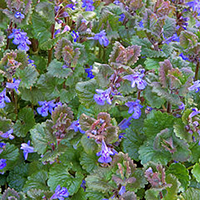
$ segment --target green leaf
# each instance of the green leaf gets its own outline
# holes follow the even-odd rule
[[[58,184],[59,185],[62,187],[66,187],[68,190],[70,195],[72,195],[77,192],[78,192],[79,189],[81,184],[84,177],[81,173],[77,172],[72,176],[68,171],[68,168],[60,164],[57,164],[52,167],[51,168],[49,174],[49,178],[48,182],[47,182],[51,190],[55,190]]]
[[[200,164],[198,163],[196,163],[193,168],[191,172],[192,172],[193,176],[195,177],[198,182],[200,182]]]
[[[72,196],[71,200],[86,200],[86,196],[85,192],[83,188],[80,188],[78,192]]]
[[[92,154],[97,151],[98,146],[96,142],[92,139],[90,139],[85,135],[83,135],[81,139],[81,143],[84,149],[87,154]]]
[[[177,195],[180,185],[181,185],[177,178],[173,175],[171,174],[169,174],[167,175],[165,180],[167,184],[173,184],[171,185],[173,186],[169,187],[166,188],[167,192],[166,197],[165,195],[164,200],[176,200],[178,199]]]
[[[59,78],[66,78],[70,75],[72,75],[72,70],[69,68],[63,68],[63,63],[58,61],[55,58],[49,65],[47,69],[48,71],[47,75],[48,75]]]
[[[180,195],[180,196],[184,198],[180,200],[195,200],[200,199],[200,189],[190,188],[188,189],[186,189],[188,190]]]
[[[0,131],[2,131],[4,133],[11,129],[12,121],[9,119],[4,118],[6,117],[1,117],[0,115]]]
[[[139,161],[139,152],[138,154],[139,148],[143,143],[145,139],[145,137],[143,133],[143,128],[144,118],[144,114],[138,119],[132,119],[131,121],[131,125],[125,130],[126,134],[125,137],[127,138],[123,140],[123,149],[126,154],[127,152],[129,156],[134,160]]]
[[[24,107],[26,108],[21,109],[18,115],[18,119],[14,125],[14,134],[18,136],[19,137],[25,137],[29,130],[34,126],[35,122],[33,110],[30,108]]]
[[[96,94],[95,89],[99,89],[96,87],[98,87],[95,79],[91,79],[91,80],[83,82],[78,82],[76,85],[76,91],[78,95],[80,101],[87,109],[90,105],[94,104],[94,100],[93,99],[95,92]]]
[[[86,179],[86,183],[89,189],[96,190],[94,191],[107,192],[112,191],[114,189],[113,186],[108,183],[111,178],[111,172],[109,168],[102,168],[98,167],[91,175],[88,175]]]
[[[39,40],[39,45],[45,42],[49,39],[50,39],[51,36],[50,29],[51,24],[48,23],[47,24],[45,20],[38,15],[38,13],[34,12],[33,11],[32,18],[33,34],[35,38]]]
[[[159,62],[163,60],[159,58],[146,58],[145,63],[144,61],[145,67],[147,70],[151,70],[154,69],[157,73],[158,71],[158,70],[160,67]]]
[[[191,143],[190,145],[190,149],[192,153],[191,152],[191,156],[189,160],[189,161],[193,163],[198,163],[200,158],[200,146],[198,142],[194,143]]]
[[[166,38],[171,37],[176,31],[176,20],[173,18],[171,18],[167,16],[165,18],[165,23],[163,27],[163,33]]]
[[[26,101],[30,101],[31,103],[35,105],[38,104],[38,101],[42,101],[46,100],[46,99],[41,90],[35,87],[34,87],[30,89],[22,88],[20,90],[22,96],[21,97],[21,98]]]
[[[22,163],[18,165],[14,167],[14,169],[10,171],[8,176],[7,179],[9,187],[13,188],[17,191],[22,191],[22,189],[27,179],[28,173],[28,166],[30,165]]]
[[[48,186],[46,184],[47,178],[48,180],[48,175],[47,171],[43,171],[44,170],[34,173],[30,176],[28,178],[24,186],[23,190],[27,192],[28,190],[33,189],[37,189],[39,188],[43,190],[48,190]]]
[[[89,173],[90,173],[94,170],[97,169],[98,163],[97,159],[98,161],[98,159],[95,153],[91,154],[87,154],[87,153],[83,151],[82,153],[81,151],[80,164],[82,165],[83,169],[84,169]]]
[[[144,131],[146,136],[147,134],[147,137],[153,137],[162,130],[166,128],[172,129],[173,127],[175,118],[171,115],[167,113],[163,113],[160,111],[151,111],[151,112],[147,117],[144,122]]]
[[[152,92],[151,88],[148,86],[147,86],[144,92],[144,95],[147,102],[150,107],[155,108],[160,108],[165,102],[165,100],[161,97],[157,96],[156,94]]]
[[[55,77],[51,77],[46,74],[42,74],[39,78],[37,82],[37,87],[39,88],[42,93],[42,94],[45,98],[46,101],[51,100],[57,98],[59,95],[58,85],[62,83],[59,83],[60,80],[59,79]]]
[[[28,89],[33,86],[34,82],[35,84],[37,80],[37,78],[39,74],[34,66],[30,65],[27,66],[23,69],[18,68],[16,71],[17,76],[21,79],[20,85],[19,86],[23,88],[27,88]]]
[[[52,133],[50,133],[48,129],[46,127],[46,123],[43,122],[42,124],[36,124],[33,129],[30,130],[32,141],[34,148],[39,154],[44,154],[47,149],[48,143],[55,143],[55,138]]]
[[[169,167],[166,172],[166,174],[172,174],[176,176],[181,184],[181,185],[184,189],[185,190],[186,190],[189,184],[189,173],[185,166],[180,163],[172,163]]]
[[[52,3],[46,2],[41,2],[36,6],[35,10],[39,15],[39,16],[47,22],[51,24],[54,24],[55,23],[55,19],[54,6]]]
[[[19,155],[19,149],[13,144],[6,143],[6,147],[1,154],[1,159],[6,159],[6,164],[7,164],[5,168],[4,166],[4,168],[0,170],[0,172],[4,172],[8,170],[10,170],[14,168]]]
[[[102,200],[104,197],[104,195],[100,192],[92,190],[87,188],[86,193],[86,197],[90,199],[88,200]]]
[[[72,88],[68,88],[70,89],[65,90],[67,89],[61,89],[60,92],[59,97],[60,95],[60,102],[64,103],[68,103],[74,99],[77,95],[74,91],[76,89]]]
[[[171,154],[169,152],[165,151],[161,151],[155,150],[153,144],[153,140],[149,140],[145,142],[144,143],[141,147],[140,145],[139,152],[139,157],[141,160],[141,162],[143,165],[150,161],[154,161],[155,163],[159,163],[163,165],[165,165],[169,162],[171,158]]]
[[[160,190],[159,189],[155,189],[151,188],[153,189],[146,190],[145,195],[145,199],[151,200],[155,200],[159,199],[159,194]]]
[[[114,72],[114,71],[109,65],[105,64],[97,63],[95,62],[93,65],[93,69],[92,71],[94,72],[95,78],[97,82],[100,86],[104,88],[108,87],[110,81],[109,81],[108,77],[110,77]]]

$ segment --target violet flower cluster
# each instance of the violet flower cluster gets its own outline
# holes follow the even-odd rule
[[[200,87],[200,80],[196,80],[198,81],[195,81],[193,85],[188,88],[189,91],[191,91],[195,90],[197,94],[198,91],[199,93]]]
[[[82,7],[84,8],[85,6],[85,11],[93,11],[95,9],[93,5],[94,1],[93,3],[93,0],[82,0],[82,4],[83,2]]]
[[[105,30],[103,30],[99,33],[95,34],[95,36],[94,37],[90,37],[87,39],[91,39],[98,40],[101,45],[106,47],[107,46],[109,45],[109,41],[107,37],[106,38],[106,34]]]
[[[17,11],[14,16],[15,16],[16,19],[24,19],[25,17],[23,13],[22,15],[22,13]]]
[[[5,102],[9,103],[12,101],[9,99],[10,98],[6,96],[6,87],[0,94],[0,108],[4,108],[5,106]]]
[[[91,79],[95,77],[93,74],[93,72],[91,71],[93,68],[91,65],[90,68],[86,68],[85,71],[88,75],[86,76]]]
[[[97,156],[101,156],[98,160],[98,162],[103,163],[108,163],[112,161],[112,158],[109,156],[114,155],[117,153],[117,152],[113,150],[110,149],[112,148],[107,147],[107,146],[104,140],[102,140],[102,147],[101,151],[96,154]]]
[[[96,92],[99,93],[94,95],[94,100],[95,100],[97,104],[102,105],[106,104],[105,103],[105,101],[109,104],[111,105],[112,103],[110,98],[111,92],[111,88],[108,88],[108,89],[104,91],[105,90],[97,89],[96,88]]]
[[[9,129],[11,130],[6,131],[8,132],[2,133],[0,135],[3,139],[4,138],[8,139],[8,138],[12,140],[13,138],[14,140],[14,136],[12,135],[13,131],[13,129]]]
[[[133,74],[124,76],[123,79],[125,79],[131,81],[131,87],[134,88],[137,84],[137,88],[140,90],[146,89],[145,88],[147,85],[147,83],[144,79],[143,81],[144,74],[144,70],[141,70],[140,74],[139,72],[137,72]]]
[[[13,78],[13,82],[12,83],[8,82],[6,84],[6,88],[13,89],[17,92],[15,93],[19,93],[18,88],[21,81],[21,80]]]
[[[19,29],[12,29],[12,33],[8,36],[9,39],[14,38],[13,43],[14,44],[19,46],[17,47],[19,50],[28,51],[29,49],[28,45],[32,44],[31,43],[28,38],[27,35],[27,33],[22,31]]]
[[[79,122],[79,119],[73,122],[72,123],[69,127],[69,130],[71,128],[72,129],[76,132],[78,132],[78,131],[83,134],[85,133],[85,131],[81,129],[81,126]]]
[[[67,188],[63,187],[61,189],[60,185],[58,185],[55,190],[55,192],[51,197],[51,199],[56,199],[63,200],[69,196],[69,192],[68,192]]]
[[[144,106],[140,105],[140,101],[138,99],[135,101],[130,101],[124,104],[128,107],[129,107],[128,113],[131,114],[133,115],[131,117],[134,119],[139,119],[141,115],[141,108],[144,108],[142,107]]]
[[[53,110],[58,106],[63,104],[61,102],[55,103],[54,104],[55,100],[52,100],[48,102],[46,101],[38,101],[38,104],[42,107],[38,107],[37,110],[37,112],[44,117],[48,116],[48,112],[50,112],[52,115]]]

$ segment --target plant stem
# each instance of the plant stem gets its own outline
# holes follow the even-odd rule
[[[10,39],[8,37],[11,31],[13,23],[13,21],[11,21],[9,25],[7,36],[7,42],[5,50],[9,48]]]
[[[171,103],[169,102],[167,102],[167,112],[170,113],[171,113]]]
[[[198,76],[199,68],[200,62],[199,64],[199,59],[196,60],[198,60],[197,63],[195,71],[195,81],[198,80]]]
[[[48,51],[48,60],[47,67],[49,65],[52,59],[53,47],[49,50]],[[53,39],[55,28],[55,24],[52,24],[51,27],[51,39]]]

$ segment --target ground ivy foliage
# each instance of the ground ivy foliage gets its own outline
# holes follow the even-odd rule
[[[11,199],[20,200],[51,200],[55,199],[88,200],[136,200],[140,199],[155,200],[185,200],[200,199],[200,103],[200,38],[200,6],[198,1],[164,0],[149,1],[145,0],[79,0],[75,1],[71,0],[1,0],[0,5],[0,183],[1,190],[0,199],[5,200]]]

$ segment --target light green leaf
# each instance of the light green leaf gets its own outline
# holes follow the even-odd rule
[[[193,176],[195,177],[198,182],[200,182],[200,164],[198,163],[196,163],[193,168],[191,172],[192,172]]]

